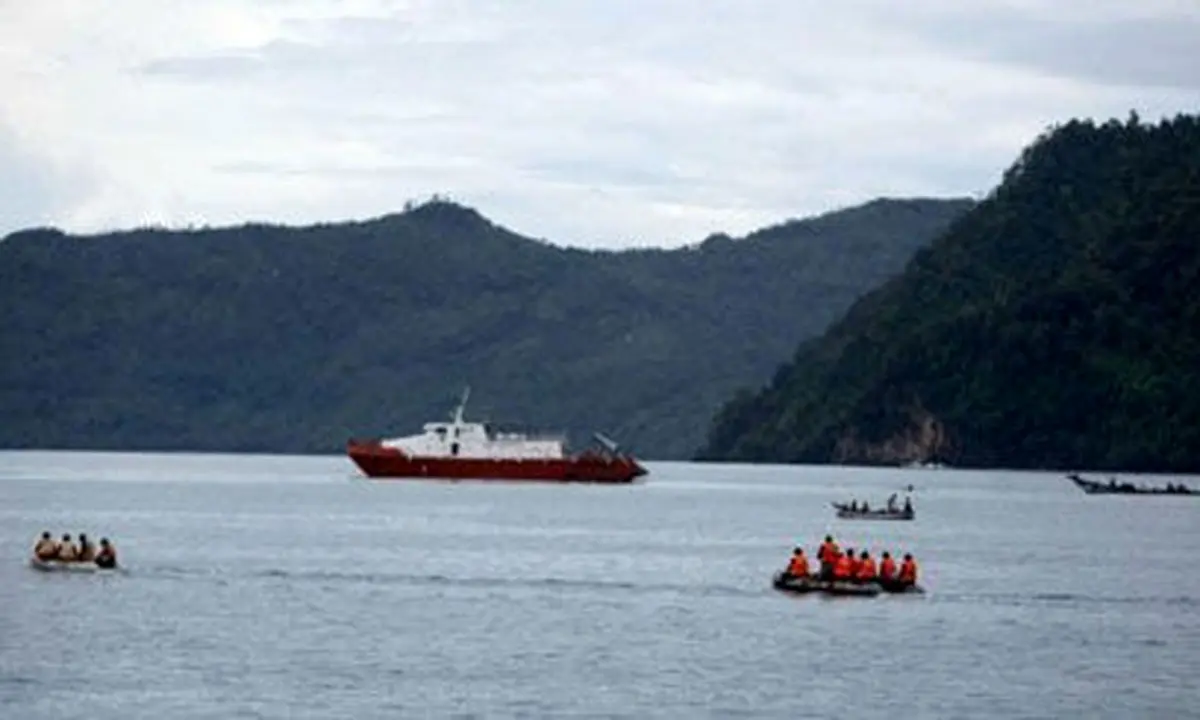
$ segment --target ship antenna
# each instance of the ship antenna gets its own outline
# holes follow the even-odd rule
[[[465,386],[462,398],[454,413],[454,420],[455,424],[462,424],[464,411],[470,392],[469,386]]]

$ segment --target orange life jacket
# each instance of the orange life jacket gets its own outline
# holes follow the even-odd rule
[[[833,573],[835,578],[843,579],[847,579],[853,576],[853,564],[847,555],[840,555],[835,563]]]
[[[852,556],[849,558],[850,562],[850,577],[857,577],[861,563],[861,559]]]
[[[802,555],[793,555],[789,564],[788,570],[788,574],[795,577],[801,577],[809,575],[807,558]]]
[[[856,577],[861,580],[873,580],[876,576],[876,565],[873,559],[869,557],[864,560],[860,560],[858,568],[856,573]]]
[[[890,557],[884,559],[880,565],[879,576],[886,579],[892,579],[895,574],[896,568],[894,559]]]
[[[901,564],[898,580],[910,583],[915,583],[917,578],[917,567],[915,561],[907,560]]]

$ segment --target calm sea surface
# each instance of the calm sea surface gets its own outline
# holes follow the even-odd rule
[[[402,717],[1200,718],[1200,498],[1087,498],[1058,474],[650,463],[647,483],[628,487],[366,481],[343,458],[0,452],[0,718],[393,718]],[[858,598],[789,597],[769,588],[795,541],[812,550],[827,531],[847,545],[916,553],[928,595]],[[114,538],[128,573],[108,577],[39,573],[25,566],[31,542],[44,529]],[[918,520],[904,524],[837,521],[828,501],[856,497],[878,501],[912,483]]]

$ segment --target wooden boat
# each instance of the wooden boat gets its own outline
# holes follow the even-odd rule
[[[1136,486],[1128,482],[1119,483],[1112,476],[1107,483],[1084,479],[1076,473],[1067,474],[1068,479],[1087,494],[1141,495],[1170,496],[1200,496],[1200,490],[1192,490],[1182,483],[1177,484],[1169,483],[1164,487],[1154,487]]]
[[[64,562],[56,560],[46,561],[34,557],[29,560],[30,567],[41,572],[93,573],[103,573],[116,572],[120,567],[103,568],[92,562]]]
[[[845,503],[834,502],[830,504],[836,509],[838,518],[845,519],[879,520],[892,521],[910,521],[915,519],[915,510],[887,510],[886,508],[877,510],[863,510]]]

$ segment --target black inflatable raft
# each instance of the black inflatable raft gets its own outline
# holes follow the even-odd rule
[[[773,587],[778,590],[796,594],[821,593],[825,595],[871,597],[881,594],[901,594],[905,593],[920,594],[925,591],[918,585],[901,584],[894,581],[863,583],[859,582],[823,580],[813,575],[802,577],[794,577],[781,572],[776,574],[773,579]]]

